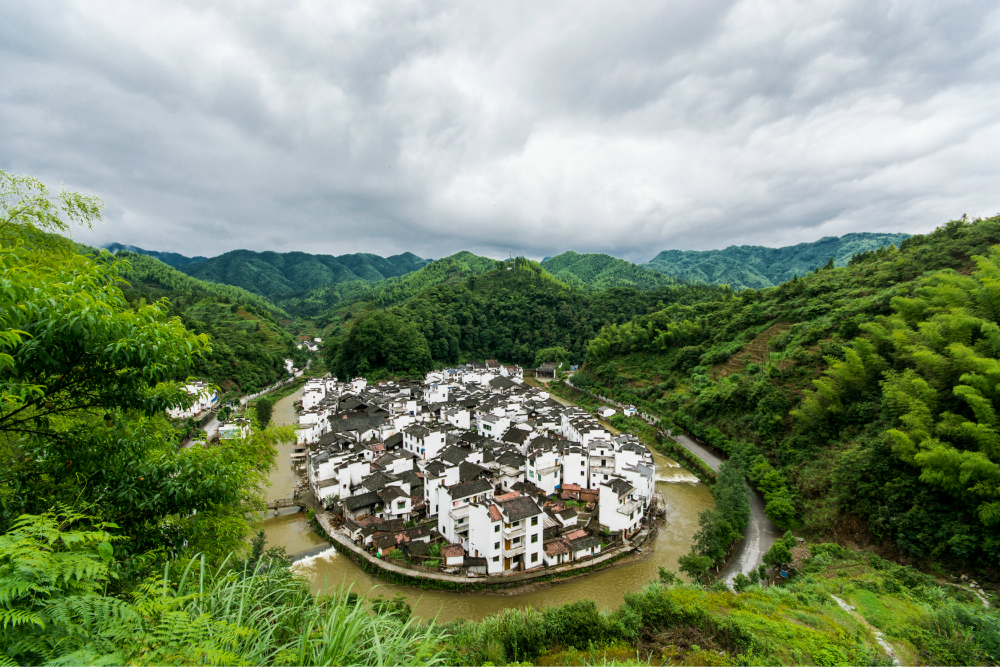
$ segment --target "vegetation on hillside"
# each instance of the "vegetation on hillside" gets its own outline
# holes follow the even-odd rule
[[[580,254],[570,250],[554,257],[544,260],[541,264],[544,269],[565,284],[583,289],[593,289],[598,290],[622,286],[645,290],[652,290],[679,282],[662,273],[636,265],[624,260],[600,253]]]
[[[349,317],[360,308],[370,304],[381,307],[397,304],[432,286],[457,282],[467,277],[480,274],[498,267],[497,261],[464,251],[429,263],[417,270],[402,276],[371,283],[357,281],[338,284],[329,284],[302,294],[285,296],[275,300],[295,316],[316,316],[316,324],[322,328],[331,322]]]
[[[801,527],[810,533],[868,539],[899,557],[975,568],[998,575],[998,222],[998,218],[952,221],[930,234],[906,239],[899,247],[861,253],[844,268],[827,267],[769,290],[744,292],[694,304],[676,304],[623,325],[606,326],[588,347],[586,370],[574,377],[576,385],[600,384],[600,391],[646,407],[670,424],[689,430],[742,465],[753,483],[765,494],[768,515],[782,527]]]
[[[197,264],[182,266],[182,272],[202,280],[238,286],[254,293],[270,297],[306,291],[331,283],[341,283],[353,281],[374,282],[412,272],[428,262],[408,252],[386,258],[371,254],[360,253],[338,256],[316,255],[300,252],[281,253],[235,250]]]
[[[205,261],[209,258],[202,256],[189,257],[178,253],[148,250],[134,246],[117,243],[110,243],[101,247],[113,254],[117,254],[120,252],[128,252],[152,257],[174,268]]]
[[[722,665],[761,664],[867,665],[891,663],[872,628],[882,631],[903,664],[977,665],[998,662],[998,609],[984,609],[969,591],[942,585],[914,570],[828,544],[813,546],[792,582],[767,586],[745,583],[737,593],[721,585],[683,584],[675,574],[662,568],[660,578],[639,592],[627,594],[620,608],[602,612],[590,599],[542,609],[510,608],[477,622],[462,620],[444,624],[416,619],[404,599],[364,599],[342,588],[313,597],[308,582],[295,574],[287,559],[257,540],[250,555],[213,568],[200,558],[188,563],[167,562],[161,575],[121,596],[105,592],[119,561],[113,527],[78,515],[24,516],[0,541],[0,570],[13,584],[5,594],[2,614],[7,630],[0,639],[0,648],[9,660],[29,664],[195,664],[524,665],[649,664]],[[859,610],[857,614],[841,609],[835,597]]]
[[[814,242],[778,248],[755,246],[731,246],[722,250],[698,251],[665,250],[649,262],[639,266],[666,274],[680,280],[713,284],[727,284],[736,290],[769,288],[822,267],[832,260],[835,267],[846,266],[853,255],[891,245],[899,245],[909,234],[854,233],[838,237],[826,237]]]
[[[169,303],[165,306],[169,315],[178,317],[186,328],[196,333],[209,335],[213,341],[212,351],[196,359],[190,373],[219,385],[228,391],[231,387],[250,394],[286,377],[285,359],[293,359],[301,368],[305,363],[305,354],[296,347],[293,339],[275,319],[286,314],[264,298],[237,287],[200,281],[184,274],[151,257],[129,253],[118,253],[118,263],[126,282],[120,285],[127,300],[134,308],[166,298]]]
[[[343,378],[382,369],[397,373],[421,373],[438,365],[454,364],[462,357],[478,359],[493,358],[532,366],[542,349],[559,361],[582,360],[589,340],[605,325],[625,322],[639,314],[660,308],[666,303],[690,303],[704,299],[720,298],[729,290],[708,286],[672,286],[649,292],[625,287],[593,292],[580,291],[562,284],[534,261],[519,258],[491,271],[453,284],[439,284],[420,292],[401,305],[382,310],[370,309],[357,314],[342,337],[325,340],[328,367]]]

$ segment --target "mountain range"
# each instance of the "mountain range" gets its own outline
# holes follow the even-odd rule
[[[846,266],[853,255],[893,244],[897,246],[911,235],[903,233],[852,233],[839,237],[824,237],[818,241],[777,248],[758,246],[731,246],[721,250],[698,251],[666,250],[642,266],[688,282],[697,282],[713,284],[728,284],[734,289],[761,289],[774,286],[791,279],[796,275],[801,276],[824,265],[832,257],[836,267]]]
[[[384,258],[373,254],[317,255],[300,252],[279,253],[236,250],[208,258],[153,251],[115,243],[104,246],[113,252],[125,250],[151,256],[199,280],[236,286],[264,297],[293,316],[312,317],[350,302],[371,301],[382,306],[398,303],[424,288],[488,271],[498,267],[498,261],[464,251],[436,261],[421,258],[409,252]],[[891,245],[898,245],[908,234],[854,233],[839,237],[825,237],[817,241],[778,248],[755,246],[731,246],[725,249],[704,251],[664,250],[647,263],[638,265],[603,253],[578,253],[571,250],[542,260],[541,267],[568,286],[591,291],[623,286],[649,291],[680,282],[728,285],[737,290],[768,288],[821,267],[832,259],[835,266],[845,266],[853,255]]]

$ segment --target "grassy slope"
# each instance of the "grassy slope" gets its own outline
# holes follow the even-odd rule
[[[846,266],[853,254],[893,244],[898,246],[909,234],[896,234],[855,233],[840,237],[826,237],[815,242],[779,248],[770,248],[758,246],[731,246],[722,250],[698,251],[665,250],[649,262],[640,266],[661,272],[682,280],[715,284],[728,284],[736,290],[748,288],[759,289],[770,287],[823,266],[833,256],[835,266]]]
[[[541,266],[558,279],[566,283],[593,289],[602,289],[621,286],[634,287],[638,289],[650,290],[676,283],[674,279],[656,271],[638,266],[627,261],[604,254],[580,254],[573,251],[569,251],[543,261]]]

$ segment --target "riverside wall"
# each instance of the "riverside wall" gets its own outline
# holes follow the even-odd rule
[[[625,557],[633,554],[655,534],[655,530],[645,528],[631,540],[623,545],[582,562],[506,575],[467,577],[435,572],[423,572],[399,566],[388,562],[359,547],[332,525],[332,516],[328,513],[317,513],[315,517],[316,523],[336,550],[356,562],[364,571],[394,583],[425,589],[439,589],[455,591],[497,590],[534,584],[556,582],[586,574],[608,567]]]

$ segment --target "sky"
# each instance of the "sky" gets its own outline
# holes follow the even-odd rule
[[[702,250],[744,244],[782,246],[858,231],[922,233],[960,215],[995,215],[1001,208],[999,9],[997,1],[783,1],[479,2],[193,0],[132,2],[35,0],[0,3],[0,169],[97,195],[106,203],[103,219],[73,237],[95,245],[116,241],[149,249],[212,256],[237,248],[339,254],[364,251],[385,256],[407,251],[434,259],[464,249],[494,257],[555,255],[565,250],[607,253],[642,263],[667,248]]]

